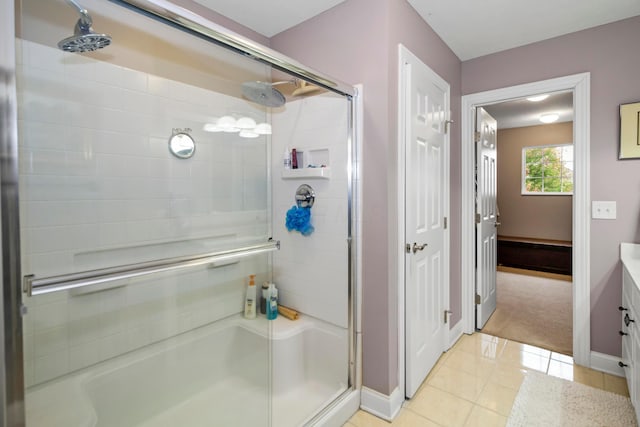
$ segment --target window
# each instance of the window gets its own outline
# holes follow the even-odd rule
[[[524,147],[522,153],[522,195],[571,195],[573,191],[573,170],[574,166],[573,155],[573,144],[563,144],[561,145],[552,145],[544,146]]]

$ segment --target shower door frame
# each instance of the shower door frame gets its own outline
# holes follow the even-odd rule
[[[167,24],[191,33],[196,36],[212,42],[218,45],[287,73],[340,95],[344,96],[351,100],[357,93],[353,86],[340,81],[312,69],[278,52],[231,31],[197,14],[176,5],[166,0],[108,0],[111,2],[136,11],[159,20]]]
[[[0,3],[0,81],[0,205],[2,262],[0,266],[2,277],[2,292],[0,296],[0,337],[2,344],[0,348],[0,425],[10,427],[25,426],[24,388],[23,343],[22,330],[20,238],[18,195],[17,118],[15,28],[14,1]]]
[[[0,338],[2,342],[0,349],[0,424],[9,427],[25,426],[25,401],[22,332],[22,291],[19,232],[17,105],[15,71],[15,25],[14,2],[1,2],[0,15],[5,25],[1,25],[0,62],[0,175],[0,204],[2,265],[2,293],[0,297]],[[355,101],[358,94],[354,87],[313,70],[288,57],[230,31],[198,15],[164,0],[109,0],[114,3],[149,16],[240,54],[307,81],[344,97],[349,101],[347,147],[348,191],[347,215],[348,273],[348,310],[349,358],[347,390],[312,419],[311,424],[322,417],[345,396],[357,388],[357,355],[356,334],[357,329],[356,272],[356,243],[353,238],[354,224],[358,217],[354,182],[357,171],[356,116],[357,106]]]

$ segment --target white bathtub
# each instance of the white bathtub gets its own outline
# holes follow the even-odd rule
[[[347,389],[348,349],[348,334],[346,330],[306,316],[295,321],[279,318],[271,322],[262,319],[248,320],[235,316],[173,338],[115,358],[26,390],[27,423],[29,427],[124,426],[162,426],[207,427],[218,426],[285,427],[302,425]]]

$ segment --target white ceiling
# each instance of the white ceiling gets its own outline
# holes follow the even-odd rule
[[[301,23],[347,0],[257,0],[195,0],[196,2],[241,24],[269,38],[283,31]]]
[[[597,26],[634,16],[640,15],[640,0],[537,0],[533,1],[513,0],[448,0],[407,0],[462,61]]]
[[[462,61],[581,30],[634,16],[640,15],[640,0],[537,0],[533,1],[515,0],[407,0]],[[271,37],[341,3],[346,0],[195,0],[199,3],[267,37]]]
[[[538,125],[542,125],[539,119],[542,114],[551,113],[555,113],[559,115],[557,122],[566,122],[573,121],[573,95],[571,91],[550,93],[548,98],[542,101],[536,102],[531,102],[525,98],[507,101],[495,104],[484,106],[485,110],[498,121],[498,129],[502,129]]]

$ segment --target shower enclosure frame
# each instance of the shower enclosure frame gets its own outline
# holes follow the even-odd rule
[[[25,313],[21,300],[23,291],[21,275],[18,177],[17,103],[15,71],[15,39],[14,2],[2,2],[0,10],[3,22],[0,49],[0,220],[2,260],[1,268],[2,278],[0,337],[2,344],[0,348],[0,425],[9,427],[25,425],[25,397],[23,355],[22,317]],[[355,124],[357,91],[353,86],[338,81],[311,69],[288,57],[219,26],[200,16],[164,0],[109,0],[114,3],[149,16],[242,55],[248,57],[345,97],[350,103],[348,114],[347,159],[348,174],[347,229],[348,257],[348,300],[349,350],[348,389],[331,404],[311,420],[311,424],[325,416],[341,399],[358,388],[356,322],[357,305],[356,296],[356,243],[353,238],[354,226],[358,218],[354,184],[357,160],[356,128]]]

